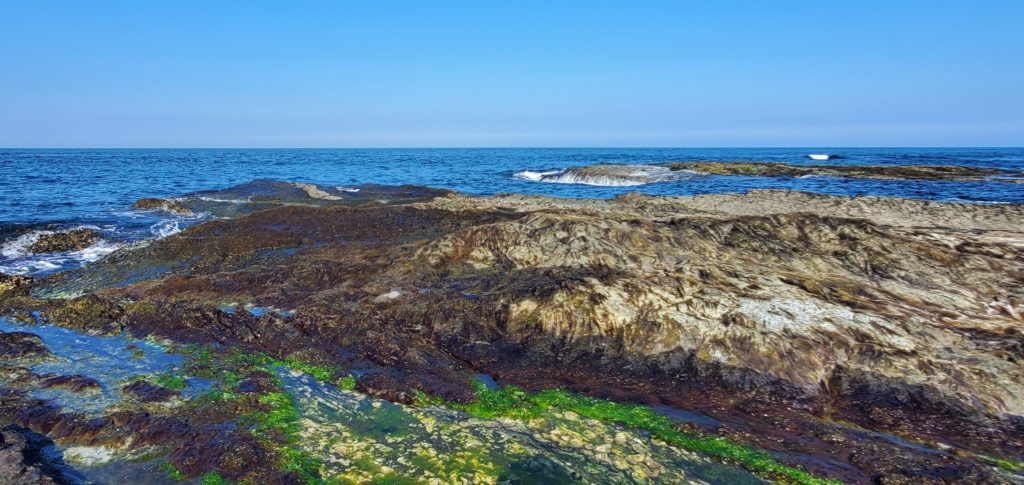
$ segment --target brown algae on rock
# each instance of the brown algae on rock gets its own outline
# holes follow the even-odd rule
[[[178,363],[108,383],[88,369],[63,374],[95,378],[106,394],[134,396],[88,410],[66,395],[63,403],[28,385],[9,385],[8,409],[32,409],[17,422],[52,428],[60,440],[107,443],[119,432],[122,441],[162,447],[163,457],[188,479],[210,473],[227,480],[395,479],[409,475],[497,482],[504,476],[558,480],[727,481],[767,479],[811,482],[827,477],[849,481],[894,480],[998,481],[1004,472],[989,465],[1020,462],[1024,437],[1021,337],[1024,209],[1016,205],[984,206],[874,197],[847,198],[777,191],[685,197],[622,196],[611,200],[574,200],[518,195],[472,197],[434,189],[366,187],[355,193],[317,185],[315,193],[291,183],[261,181],[175,199],[185,208],[222,217],[75,271],[10,285],[0,296],[2,314],[111,335],[123,331],[198,345]],[[141,408],[179,434],[152,437],[129,425]],[[709,418],[700,423],[678,424],[660,419],[648,406],[675,408]],[[483,372],[514,385],[486,391],[467,385],[468,377]],[[34,384],[47,371],[26,359],[7,370]],[[148,400],[145,396],[181,385],[182,398]],[[152,361],[146,350],[124,349],[124,361]],[[71,349],[47,346],[58,357]]]

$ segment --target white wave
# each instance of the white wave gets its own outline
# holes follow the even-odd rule
[[[358,188],[349,187],[341,186],[337,186],[336,189],[343,192],[354,193],[358,192],[361,190]]]
[[[161,239],[177,233],[182,230],[177,220],[166,220],[157,223],[150,227],[150,231],[157,239]]]
[[[246,204],[252,201],[249,199],[226,199],[210,197],[203,196],[199,196],[198,199],[203,201],[212,202],[222,203],[241,204]]]
[[[46,230],[34,230],[24,234],[14,239],[4,242],[0,247],[0,255],[8,259],[14,259],[24,257],[32,254],[29,247],[38,241],[44,235],[59,233],[66,233],[82,229],[100,230],[97,226],[89,225],[80,225],[58,231]]]
[[[831,159],[833,156],[829,154],[809,154],[808,157],[809,158],[813,160],[822,161]]]
[[[525,171],[514,174],[515,177],[527,180],[546,183],[575,184],[598,186],[636,186],[669,181],[678,180],[687,175],[694,175],[685,171],[674,171],[667,167],[652,165],[597,165],[553,171]]]
[[[12,275],[30,275],[54,270],[63,266],[56,261],[62,263],[67,261],[67,258],[40,258],[38,259],[23,260],[7,265],[0,265],[0,273]]]
[[[35,230],[24,234],[14,239],[5,242],[0,248],[0,255],[9,259],[16,259],[31,254],[28,248],[33,244],[38,241],[41,236],[54,233],[54,231]]]
[[[118,250],[125,246],[122,244],[101,239],[94,244],[84,249],[67,253],[70,257],[83,263],[88,263],[97,261],[105,256]]]
[[[546,177],[563,173],[565,170],[537,171],[531,171],[528,170],[514,173],[512,177],[536,182],[542,181]]]

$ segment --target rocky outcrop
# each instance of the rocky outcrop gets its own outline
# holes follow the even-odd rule
[[[23,332],[6,332],[0,331],[0,356],[6,359],[10,359],[28,357],[39,357],[46,356],[50,354],[49,350],[40,338],[34,334]]]
[[[54,464],[47,461],[42,450],[45,438],[26,429],[11,425],[0,429],[0,482],[12,485],[44,485],[70,483],[57,468]]]
[[[87,268],[43,279],[33,290],[37,296],[87,295],[71,300],[36,302],[41,318],[73,325],[111,321],[137,334],[261,350],[278,356],[301,355],[304,360],[372,370],[356,384],[366,393],[410,403],[419,391],[457,401],[471,399],[466,378],[481,371],[531,389],[563,387],[592,395],[684,409],[719,421],[723,432],[819,473],[851,481],[904,480],[995,480],[977,457],[996,456],[1019,461],[1024,451],[1024,250],[1024,207],[940,203],[876,197],[848,198],[776,191],[685,197],[652,197],[633,194],[610,200],[573,200],[513,195],[473,197],[421,188],[366,189],[354,194],[336,189],[261,181],[244,187],[182,198],[191,208],[232,217],[202,224],[139,249],[118,253]],[[239,302],[288,310],[255,314],[222,308]],[[918,444],[910,445],[882,433],[894,433]]]
[[[68,231],[60,232],[49,232],[40,234],[37,240],[28,246],[28,250],[33,253],[49,253],[70,251],[74,251],[84,249],[92,245],[101,238],[100,233],[94,229],[86,228],[79,228]]]
[[[136,201],[133,205],[133,209],[142,210],[156,210],[188,216],[193,214],[191,210],[178,204],[175,200],[162,199],[158,198],[144,198]]]

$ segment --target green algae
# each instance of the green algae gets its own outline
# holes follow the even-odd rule
[[[621,403],[574,394],[558,389],[530,393],[513,386],[505,386],[496,390],[490,389],[480,381],[474,381],[473,386],[478,400],[468,404],[454,403],[450,405],[480,418],[491,419],[502,417],[525,420],[536,418],[549,409],[556,408],[571,411],[581,416],[648,431],[656,438],[671,445],[736,464],[767,478],[802,484],[831,484],[840,482],[817,477],[803,470],[778,463],[767,453],[737,444],[720,437],[688,434],[675,429],[672,421],[646,406]]]
[[[222,477],[219,473],[213,472],[208,472],[200,477],[200,483],[203,485],[232,485],[236,483],[226,479]]]
[[[339,389],[347,391],[351,391],[355,389],[357,381],[355,375],[349,374],[337,381],[336,385]]]
[[[1024,462],[1008,460],[1004,459],[986,456],[980,456],[983,460],[997,467],[1013,472],[1020,473],[1024,473]]]
[[[291,355],[282,361],[274,361],[274,364],[280,365],[290,369],[300,371],[310,375],[319,381],[324,382],[330,382],[331,378],[336,374],[333,368],[311,364],[300,360]]]
[[[159,385],[166,388],[178,390],[185,389],[188,385],[186,378],[168,371],[160,374],[154,379],[154,382]]]
[[[172,463],[168,462],[163,462],[158,465],[158,469],[165,473],[171,481],[183,481],[187,479],[186,475],[175,467]]]

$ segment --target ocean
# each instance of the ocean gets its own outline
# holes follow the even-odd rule
[[[40,275],[83,265],[122,247],[166,236],[204,220],[204,215],[185,217],[131,210],[132,202],[143,197],[170,197],[200,190],[224,188],[256,179],[273,179],[345,186],[369,183],[441,187],[481,195],[510,192],[555,196],[607,198],[632,191],[656,195],[682,195],[745,191],[765,188],[797,190],[847,196],[874,195],[978,203],[1024,203],[1024,184],[995,179],[983,181],[932,181],[876,180],[830,177],[786,177],[704,176],[637,185],[609,183],[550,183],[539,176],[575,167],[602,163],[639,165],[679,161],[765,161],[798,164],[885,165],[947,165],[1024,170],[1024,148],[542,148],[487,149],[0,149],[0,273]],[[102,231],[105,239],[92,247],[77,252],[40,255],[29,254],[25,248],[41,233],[84,226]],[[837,157],[826,161],[811,160],[807,155],[826,152]]]

